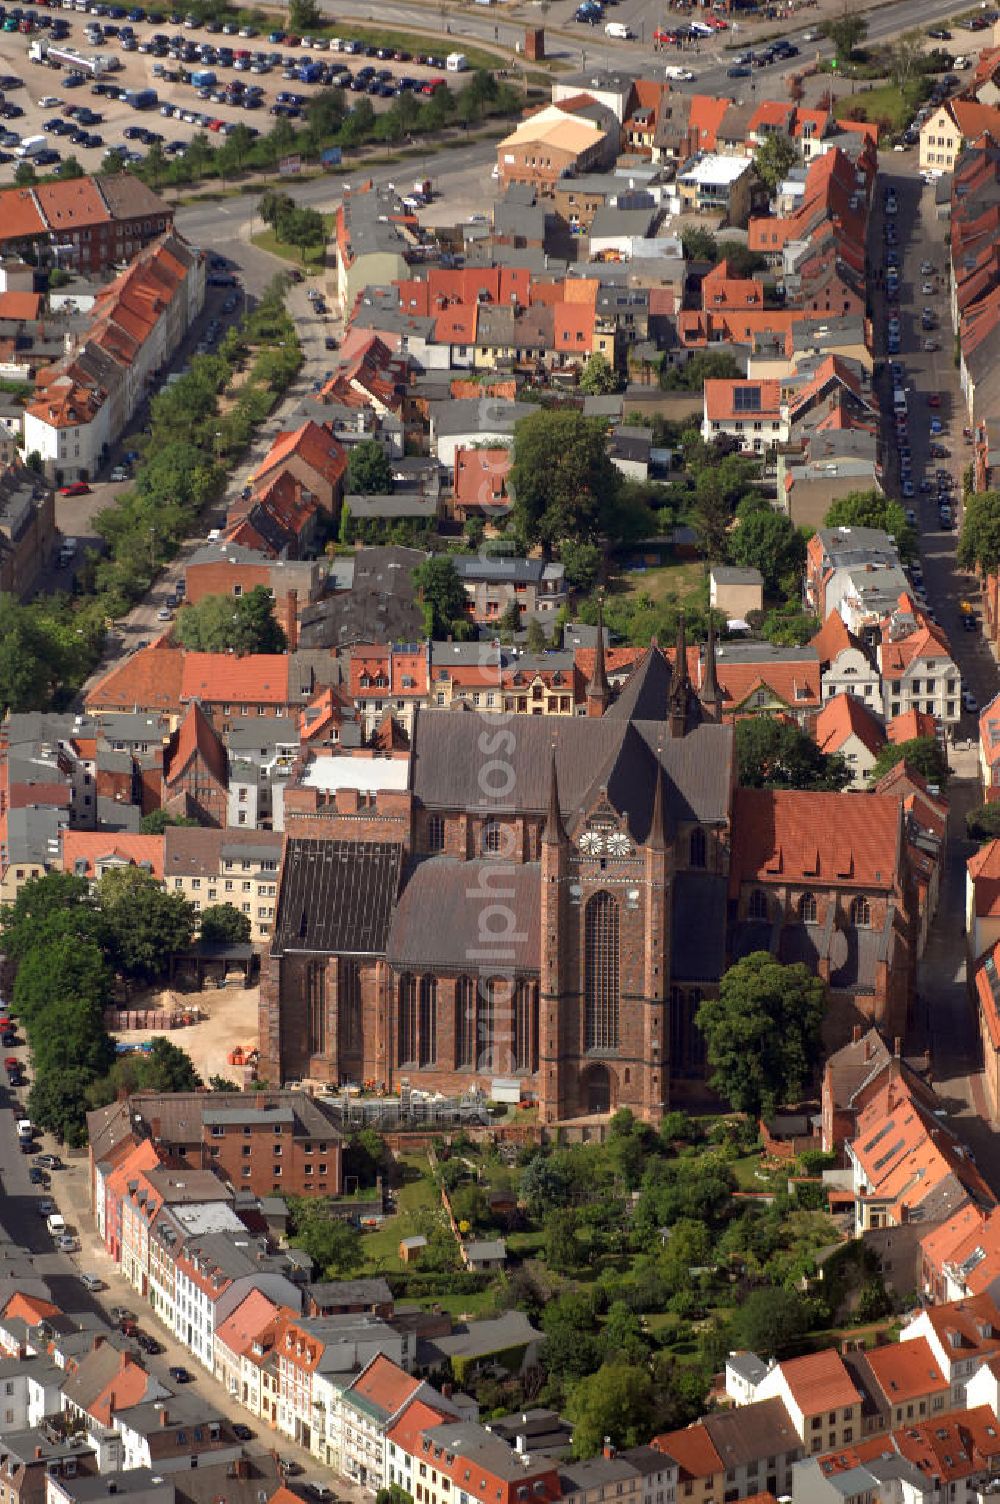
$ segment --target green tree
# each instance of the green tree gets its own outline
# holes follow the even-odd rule
[[[897,89],[901,91],[922,71],[924,60],[924,37],[919,29],[911,29],[904,32],[885,46],[884,51],[889,77]]]
[[[522,1173],[519,1188],[520,1196],[530,1216],[536,1219],[543,1217],[553,1208],[567,1206],[571,1197],[571,1183],[563,1161],[550,1154],[539,1151],[529,1160]]]
[[[753,1115],[771,1114],[780,1103],[798,1101],[808,1087],[821,1050],[820,1032],[824,1006],[824,984],[799,962],[785,967],[766,952],[754,952],[739,961],[723,975],[718,997],[704,999],[697,1012],[697,1025],[705,1038],[712,1085],[735,1109]]]
[[[89,1106],[86,1093],[88,1083],[81,1071],[71,1068],[36,1076],[28,1096],[28,1111],[33,1122],[38,1126],[52,1133],[59,1142],[76,1148],[86,1142],[85,1114]]]
[[[798,597],[801,571],[805,560],[805,541],[801,533],[794,528],[789,518],[765,504],[744,512],[741,507],[737,528],[729,536],[729,554],[735,564],[757,568],[763,576],[766,594]]]
[[[930,784],[946,789],[950,772],[945,752],[934,736],[922,736],[913,738],[901,743],[886,742],[879,751],[870,774],[871,779],[874,784],[899,762],[905,760],[909,766]]]
[[[639,1317],[624,1300],[617,1300],[609,1308],[600,1336],[606,1362],[616,1363],[645,1364],[649,1357],[650,1345],[644,1334]]]
[[[710,231],[700,226],[692,226],[681,229],[681,239],[685,260],[715,262],[718,254],[716,240]]]
[[[602,353],[596,351],[586,361],[579,379],[579,390],[590,395],[606,395],[619,391],[621,383],[614,368]]]
[[[82,177],[84,173],[84,169],[77,158],[71,154],[61,162],[55,170],[55,175],[62,179],[72,179]]]
[[[792,139],[779,131],[769,131],[754,151],[754,162],[758,175],[773,196],[782,181],[787,177],[789,169],[799,160],[799,153]]]
[[[164,1036],[158,1036],[152,1040],[150,1050],[139,1057],[141,1089],[166,1093],[189,1092],[196,1090],[203,1084],[189,1054]]]
[[[797,1346],[811,1325],[809,1306],[796,1291],[776,1287],[756,1290],[747,1295],[738,1306],[732,1320],[732,1335],[738,1345],[762,1356],[778,1356]]]
[[[103,1001],[64,996],[53,1000],[43,1009],[35,1013],[26,1027],[36,1076],[44,1076],[55,1072],[76,1070],[89,1080],[107,1073],[114,1061],[115,1053],[114,1045],[103,1024]]]
[[[105,176],[120,175],[125,171],[125,163],[120,153],[112,150],[107,150],[101,160],[100,173]]]
[[[675,365],[663,362],[660,369],[660,387],[669,391],[702,391],[706,379],[735,379],[744,374],[736,358],[726,351],[698,351],[682,364]]]
[[[295,1197],[290,1199],[294,1230],[289,1240],[293,1245],[303,1248],[313,1261],[317,1278],[334,1278],[349,1275],[363,1263],[360,1233],[346,1222],[333,1216],[327,1198],[310,1199]]]
[[[149,873],[136,867],[124,867],[107,871],[98,884],[99,905],[110,927],[113,954],[117,965],[124,974],[149,979],[162,976],[170,956],[190,946],[195,924],[195,910],[182,894],[166,892]]]
[[[376,439],[366,439],[351,448],[349,452],[345,486],[347,492],[353,494],[368,494],[383,495],[391,492],[393,483],[391,465],[382,445]]]
[[[501,616],[498,625],[501,633],[513,635],[521,631],[521,604],[515,599],[511,599]]]
[[[280,221],[277,230],[280,239],[286,243],[295,246],[303,258],[309,247],[323,244],[326,232],[323,217],[317,210],[297,207]]]
[[[464,630],[466,626],[466,594],[452,558],[447,555],[431,555],[414,569],[413,578],[423,607],[425,628],[428,637],[440,639],[455,634],[456,624]]]
[[[31,186],[37,182],[37,175],[35,167],[30,160],[22,160],[16,165],[13,177],[14,186]]]
[[[958,550],[958,562],[966,569],[978,568],[985,573],[995,572],[1000,564],[1000,491],[971,492],[965,499],[963,525]]]
[[[4,711],[20,712],[47,708],[66,670],[65,651],[50,623],[36,607],[22,605],[8,594],[0,597],[0,704]]]
[[[826,514],[825,523],[826,527],[866,527],[883,529],[894,538],[902,558],[909,559],[916,555],[916,532],[906,518],[905,511],[899,503],[873,489],[849,493],[835,501]]]
[[[762,715],[744,718],[736,722],[736,747],[739,783],[744,787],[799,789],[838,791],[845,788],[854,775],[840,754],[825,755],[811,738],[795,725],[772,716]]]
[[[324,20],[316,0],[290,0],[289,11],[289,24],[293,32],[300,35],[313,33],[324,25]]]
[[[3,951],[13,961],[20,962],[29,949],[39,942],[43,932],[50,934],[50,921],[73,915],[80,923],[79,933],[83,933],[93,909],[89,884],[86,878],[63,872],[53,872],[28,880],[20,888],[13,904],[1,910]]]
[[[200,918],[200,934],[202,939],[214,943],[232,944],[250,942],[251,924],[249,916],[243,913],[230,903],[221,903],[209,906],[202,911]]]
[[[510,481],[515,498],[512,516],[517,533],[529,543],[540,543],[549,551],[566,538],[594,542],[602,534],[615,535],[615,513],[620,487],[619,474],[608,456],[605,425],[601,421],[587,418],[575,410],[540,410],[516,423]]]
[[[529,653],[540,654],[548,648],[548,642],[544,629],[537,617],[532,616],[528,621],[526,629],[526,646]]]
[[[569,1397],[566,1412],[573,1424],[573,1451],[578,1458],[593,1456],[600,1451],[606,1436],[618,1449],[643,1444],[650,1432],[655,1411],[655,1395],[651,1375],[644,1369],[628,1363],[604,1363],[597,1372],[582,1379],[575,1385]]]
[[[276,230],[280,221],[295,210],[295,201],[284,191],[269,189],[263,193],[258,203],[258,212],[262,220],[272,228]]]
[[[239,656],[261,653],[283,653],[287,648],[285,633],[274,617],[274,602],[264,586],[257,586],[239,598],[224,594],[206,596],[196,604],[182,608],[175,623],[174,636],[184,647],[199,651],[222,652],[232,651]]]
[[[27,1026],[65,998],[93,1007],[100,1013],[111,1001],[112,977],[101,948],[95,941],[64,933],[32,946],[22,955],[14,985],[13,998],[18,1011]]]
[[[170,826],[195,827],[199,822],[194,818],[175,815],[163,808],[159,808],[151,811],[140,820],[139,830],[141,834],[154,835],[161,835]]]
[[[867,36],[868,32],[868,22],[859,11],[845,5],[843,13],[823,23],[822,29],[825,35],[833,42],[838,63],[847,63]]]
[[[578,1219],[575,1211],[569,1208],[555,1208],[546,1215],[544,1228],[546,1264],[558,1273],[568,1274],[580,1268],[585,1260],[584,1251],[578,1233]]]
[[[567,538],[559,546],[559,556],[564,568],[567,584],[573,589],[588,593],[594,589],[600,576],[603,559],[603,553],[599,545],[595,543]]]
[[[595,1332],[595,1314],[590,1300],[584,1293],[575,1291],[546,1302],[541,1311],[541,1324],[546,1336],[542,1358],[548,1373],[562,1380],[570,1381],[581,1378],[595,1370],[601,1362],[600,1348]]]
[[[992,802],[969,811],[966,817],[966,828],[969,839],[981,842],[996,839],[1000,834],[1000,802]]]

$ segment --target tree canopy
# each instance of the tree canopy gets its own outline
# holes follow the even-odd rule
[[[604,395],[614,393],[620,389],[621,383],[618,375],[614,368],[602,353],[596,352],[586,360],[579,379],[579,388],[582,392],[593,395]]]
[[[413,570],[413,578],[423,607],[425,628],[428,637],[442,639],[450,635],[463,637],[469,635],[469,625],[466,613],[467,597],[453,560],[447,554],[430,555]]]
[[[332,1215],[329,1204],[325,1198],[289,1197],[294,1229],[289,1240],[294,1246],[302,1247],[313,1260],[317,1278],[333,1278],[347,1276],[360,1266],[363,1260],[360,1235],[356,1228]]]
[[[965,569],[977,567],[984,572],[995,572],[1000,565],[1000,491],[988,491],[966,494],[962,530],[958,548],[958,561]]]
[[[786,178],[789,170],[799,159],[799,154],[795,145],[791,138],[779,131],[769,131],[759,143],[754,153],[754,162],[758,175],[773,196],[782,181]]]
[[[587,418],[575,410],[541,410],[520,420],[516,425],[510,481],[514,496],[513,519],[516,530],[528,544],[540,543],[549,550],[565,539],[597,540],[601,535],[615,535],[615,510],[619,492],[619,475],[607,454],[606,427],[600,420]]]
[[[349,451],[345,485],[347,493],[383,495],[391,492],[393,483],[391,466],[383,446],[375,439],[370,438],[362,440]]]
[[[824,983],[800,963],[784,966],[767,952],[757,951],[743,958],[724,974],[717,997],[703,999],[695,1020],[705,1038],[712,1085],[737,1111],[770,1115],[780,1104],[797,1102],[809,1085],[821,1052],[820,1032],[824,1007]]]
[[[868,23],[864,16],[858,11],[845,5],[843,13],[823,23],[822,28],[823,32],[834,44],[837,61],[841,63],[849,62],[855,51],[868,35]]]
[[[878,782],[890,769],[903,760],[930,784],[946,789],[950,771],[946,755],[936,738],[932,736],[920,736],[900,743],[886,742],[879,751],[870,774],[872,782]]]
[[[906,560],[915,556],[917,545],[916,530],[907,520],[905,512],[900,503],[876,490],[851,492],[835,501],[826,513],[825,522],[826,527],[866,527],[883,529],[894,538],[901,557]]]
[[[246,943],[250,941],[252,929],[250,918],[229,902],[207,906],[200,914],[200,935],[202,940],[225,944]]]
[[[768,504],[754,498],[739,508],[737,525],[728,536],[728,555],[736,565],[758,568],[763,578],[767,595],[798,596],[801,572],[805,559],[805,539],[784,514],[776,511]]]
[[[849,766],[840,754],[825,755],[812,739],[795,725],[768,714],[741,718],[736,724],[736,748],[739,782],[743,787],[762,788],[808,789],[826,791],[838,791],[847,787],[853,777]]]
[[[655,1412],[655,1393],[651,1375],[647,1370],[630,1363],[619,1361],[605,1364],[595,1372],[580,1380],[573,1388],[566,1411],[573,1424],[573,1447],[576,1457],[587,1457],[599,1453],[606,1437],[618,1448],[643,1444],[648,1439]]]
[[[232,651],[239,656],[258,653],[284,653],[287,648],[285,633],[274,617],[274,603],[268,590],[262,586],[256,586],[246,594],[238,597],[222,594],[206,596],[196,604],[182,608],[175,624],[174,635],[183,646],[197,651],[218,652]]]
[[[109,923],[112,950],[117,966],[126,975],[151,979],[162,975],[170,956],[191,943],[195,925],[195,910],[181,893],[168,892],[147,872],[132,866],[108,870],[101,879],[98,888],[100,906]]]
[[[780,1287],[773,1287],[751,1291],[740,1303],[733,1317],[733,1335],[739,1346],[762,1356],[779,1356],[795,1346],[810,1328],[811,1313],[807,1303],[798,1292]]]

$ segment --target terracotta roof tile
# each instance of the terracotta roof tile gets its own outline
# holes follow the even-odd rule
[[[861,1398],[840,1355],[829,1349],[783,1362],[780,1366],[782,1374],[796,1404],[806,1417],[826,1411],[859,1405]]]
[[[827,754],[839,752],[850,736],[855,735],[873,756],[877,755],[885,740],[885,734],[880,722],[856,697],[848,694],[839,694],[829,701],[816,718],[815,740],[820,750]]]
[[[865,1351],[867,1362],[887,1402],[892,1405],[935,1394],[948,1394],[950,1387],[925,1337],[904,1342],[894,1342]]]
[[[736,896],[742,882],[779,877],[784,883],[823,882],[891,892],[897,881],[897,844],[900,816],[897,801],[887,797],[790,790],[736,789],[733,819],[734,838],[731,865],[731,895]]]
[[[129,832],[67,830],[63,833],[62,849],[63,870],[70,873],[81,872],[89,878],[96,876],[98,866],[110,860],[137,866],[147,862],[153,876],[162,880],[164,869],[164,837],[136,834]]]

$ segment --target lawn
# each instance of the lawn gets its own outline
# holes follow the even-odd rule
[[[259,248],[277,257],[294,262],[306,270],[321,272],[325,265],[326,240],[329,236],[334,218],[333,214],[323,214],[325,236],[323,243],[307,247],[304,254],[297,248],[278,240],[275,232],[272,227],[252,236],[252,243]]]
[[[396,1191],[397,1214],[387,1218],[380,1229],[362,1234],[362,1248],[368,1272],[376,1268],[386,1272],[401,1272],[404,1266],[398,1255],[398,1246],[401,1238],[407,1235],[407,1215],[423,1210],[433,1210],[440,1205],[438,1192],[428,1173],[426,1161],[422,1156],[400,1156],[397,1163],[402,1180]]]
[[[658,565],[649,568],[624,571],[619,575],[619,582],[625,594],[646,594],[658,605],[675,598],[680,601],[695,595],[704,588],[705,572],[703,562],[696,561]]]
[[[912,93],[907,90],[901,91],[893,84],[887,83],[862,90],[855,94],[843,94],[834,102],[834,114],[839,119],[852,117],[883,125],[893,131],[903,130],[909,123],[916,107]]]

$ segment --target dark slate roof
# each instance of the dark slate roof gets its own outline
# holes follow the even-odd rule
[[[363,549],[355,555],[352,588],[308,607],[301,613],[300,642],[303,647],[314,648],[336,647],[357,642],[416,641],[423,636],[423,610],[417,601],[412,576],[413,569],[427,556],[423,551],[393,545]]]
[[[328,952],[367,955],[385,952],[392,909],[399,884],[402,849],[397,843],[372,843],[291,838],[287,844],[273,949],[278,953],[289,951]]]
[[[489,859],[473,864],[451,857],[433,857],[417,863],[401,895],[392,921],[387,948],[387,957],[393,967],[433,967],[458,970],[479,969],[474,956],[481,955],[489,937],[480,930],[485,910],[502,901],[518,918],[518,932],[504,947],[504,967],[521,972],[537,971],[540,952],[540,866],[536,863],[498,864],[499,882],[476,881],[477,872],[490,866]]]
[[[664,772],[665,818],[672,829],[682,823],[722,824],[727,818],[733,754],[732,727],[703,723],[681,738],[671,739],[663,719],[626,721],[609,715],[599,719],[573,718],[554,726],[547,717],[520,718],[510,734],[513,744],[508,756],[513,776],[513,805],[520,811],[542,814],[547,808],[551,758],[555,749],[561,808],[568,833],[593,808],[603,787],[613,807],[627,819],[634,840],[645,841],[651,822],[658,759]],[[483,789],[496,774],[485,768],[486,785],[479,780],[485,764],[495,765],[496,755],[491,739],[482,739],[479,717],[436,709],[416,712],[411,747],[410,779],[413,792],[426,808],[480,810]]]
[[[676,982],[717,982],[722,975],[724,958],[727,900],[725,879],[710,872],[682,871],[676,874],[673,886],[671,979]]]
[[[647,719],[654,720],[664,716],[672,673],[672,666],[658,647],[651,646],[629,676],[619,696],[608,709],[607,716],[617,720]]]

